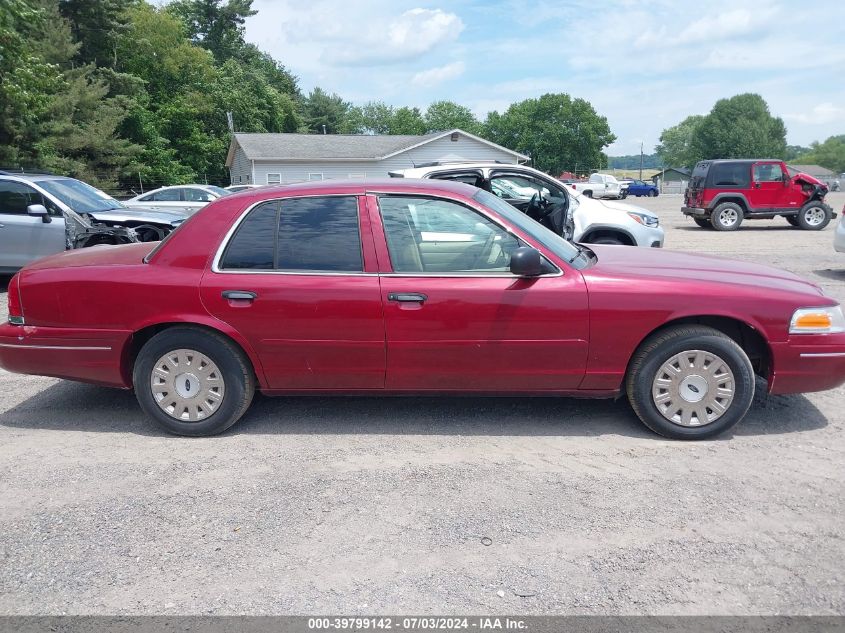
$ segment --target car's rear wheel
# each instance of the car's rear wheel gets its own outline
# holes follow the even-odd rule
[[[784,216],[787,222],[791,225],[795,227],[799,227],[798,220],[798,216],[796,215],[787,215],[789,216]]]
[[[173,327],[157,334],[146,343],[138,354],[133,371],[133,380],[136,396],[144,412],[170,433],[191,436],[206,436],[221,433],[237,422],[249,407],[255,391],[255,379],[248,360],[240,349],[223,336],[201,329],[186,327]]]
[[[800,210],[797,216],[798,226],[804,230],[821,230],[825,228],[831,220],[832,214],[831,210],[825,203],[818,201],[811,201],[803,206]]]
[[[717,205],[711,215],[711,223],[714,228],[719,231],[732,231],[738,229],[743,221],[744,215],[743,209],[739,204],[732,202],[727,202]]]
[[[644,424],[658,434],[675,439],[705,439],[726,431],[743,418],[752,402],[755,386],[753,369],[749,358],[737,343],[721,332],[710,327],[692,325],[675,327],[659,333],[644,342],[633,356],[626,379],[626,390],[631,406]]]
[[[703,228],[712,229],[713,227],[711,223],[709,218],[700,218],[694,217],[693,220],[699,227]]]

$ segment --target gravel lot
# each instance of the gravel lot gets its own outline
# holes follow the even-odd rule
[[[186,439],[165,436],[144,419],[131,393],[42,378],[0,373],[0,614],[288,614],[292,613],[845,614],[845,389],[805,396],[771,397],[759,394],[746,420],[725,438],[701,443],[668,442],[644,430],[625,402],[536,399],[354,399],[258,398],[244,420],[222,438]],[[833,226],[820,233],[793,230],[783,219],[747,223],[738,233],[700,230],[680,215],[680,196],[630,201],[659,212],[667,229],[667,248],[700,251],[781,266],[820,283],[830,295],[845,303],[845,255],[832,251]],[[832,194],[831,203],[841,213],[845,194]],[[1,294],[0,318],[6,319],[5,293]]]

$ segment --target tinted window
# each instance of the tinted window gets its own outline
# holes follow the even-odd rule
[[[277,227],[279,202],[271,202],[258,207],[251,212],[240,225],[225,250],[220,266],[224,269],[272,270],[274,266],[274,235]]]
[[[277,261],[276,266],[279,270],[358,272],[363,271],[358,216],[357,199],[353,197],[315,197],[284,200],[282,204],[278,233]]]
[[[200,189],[185,189],[184,192],[186,201],[199,202],[209,202],[215,199],[214,195],[207,191]]]
[[[28,206],[34,204],[43,204],[42,197],[36,190],[24,184],[12,181],[2,181],[0,184],[0,213],[5,214],[26,215]]]
[[[750,182],[750,169],[748,164],[738,163],[714,163],[710,171],[710,185],[716,187],[727,187],[744,188],[749,186]]]
[[[169,201],[180,201],[180,189],[166,189],[150,195],[142,199],[144,201],[154,201],[158,202]]]

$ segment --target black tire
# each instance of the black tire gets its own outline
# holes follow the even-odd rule
[[[719,231],[733,231],[739,228],[744,218],[744,212],[742,208],[739,204],[732,202],[727,202],[717,205],[711,214],[710,220],[713,227]]]
[[[658,195],[658,191],[654,189],[650,189],[648,195],[650,197],[657,197]]]
[[[693,220],[699,227],[707,229],[712,229],[713,227],[711,223],[709,218],[703,218],[693,217]]]
[[[586,190],[583,195],[588,198],[592,198],[593,196],[593,194],[592,190]]]
[[[805,204],[799,211],[797,217],[798,226],[803,230],[811,230],[816,231],[824,229],[829,223],[832,217],[832,209],[826,204],[820,201],[812,201]]]
[[[720,331],[706,326],[691,325],[673,327],[653,335],[638,348],[631,361],[626,378],[626,390],[629,401],[636,414],[647,427],[656,433],[672,439],[697,440],[713,437],[731,428],[744,417],[752,402],[755,388],[755,377],[750,360],[738,344]],[[729,368],[732,374],[733,398],[728,402],[726,410],[712,421],[698,426],[685,426],[679,421],[673,422],[661,412],[652,393],[660,388],[656,383],[661,373],[667,375],[662,366],[678,355],[688,351],[708,354]],[[725,385],[729,381],[710,382],[698,374],[684,379],[704,381],[705,396],[701,398],[702,404],[681,399],[680,395],[684,382],[679,383],[677,396],[669,399],[666,405],[671,413],[673,404],[699,410],[706,415],[715,413],[715,409],[708,408],[704,399],[715,385]],[[698,388],[694,388],[695,394],[700,392]],[[667,387],[666,392],[672,394]]]
[[[796,215],[787,215],[789,216],[784,216],[787,222],[791,225],[795,227],[799,227],[798,220],[798,216]]]
[[[255,377],[249,361],[242,350],[225,337],[213,332],[197,328],[180,326],[167,329],[151,338],[140,350],[133,369],[133,382],[137,399],[144,412],[170,433],[187,436],[209,436],[221,433],[237,422],[248,409],[255,391]],[[169,414],[157,403],[151,383],[155,364],[167,354],[178,350],[191,350],[207,357],[218,368],[223,385],[222,400],[214,411],[204,419],[196,421],[181,421]],[[198,402],[191,401],[192,409]]]
[[[590,243],[596,244],[613,245],[626,245],[626,243],[617,238],[613,237],[601,237],[590,241]]]

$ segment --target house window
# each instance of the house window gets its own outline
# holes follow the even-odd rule
[[[308,176],[308,180],[311,181],[322,181],[323,179],[323,173],[309,173]]]
[[[362,179],[366,178],[366,173],[349,173],[347,178],[354,179]]]
[[[266,177],[268,185],[273,184],[281,184],[281,173],[268,173]]]

